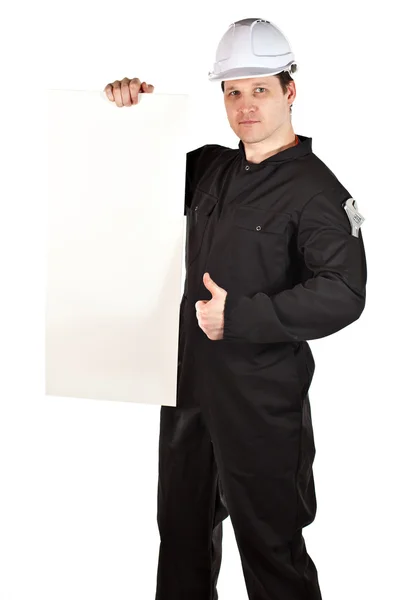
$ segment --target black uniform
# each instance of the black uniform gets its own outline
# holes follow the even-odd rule
[[[221,563],[222,521],[230,515],[241,559],[249,600],[321,600],[316,567],[306,550],[302,529],[313,521],[317,510],[312,467],[315,451],[308,391],[316,366],[307,340],[328,336],[358,319],[365,306],[367,270],[361,228],[355,236],[343,202],[352,197],[332,172],[312,151],[311,138],[298,135],[299,143],[257,164],[247,162],[242,141],[237,150],[210,144],[188,153],[185,210],[187,221],[185,289],[180,308],[178,383],[177,407],[161,406],[159,456],[158,521],[161,540],[158,570],[156,600],[217,600],[216,583]],[[212,298],[202,281],[205,272],[228,293],[224,313],[224,340],[211,341],[199,327],[194,303]]]

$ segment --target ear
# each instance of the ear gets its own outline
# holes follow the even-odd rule
[[[289,90],[288,96],[289,101],[290,99],[290,103],[291,105],[294,101],[296,97],[296,86],[294,80],[288,82],[288,92]]]

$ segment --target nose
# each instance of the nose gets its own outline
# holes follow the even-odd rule
[[[238,103],[238,107],[237,105],[239,115],[240,114],[247,114],[251,112],[255,112],[257,107],[253,97],[249,96],[249,97],[243,95]]]

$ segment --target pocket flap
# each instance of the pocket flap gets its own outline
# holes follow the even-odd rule
[[[189,208],[192,212],[200,214],[204,216],[208,216],[212,211],[218,201],[218,198],[207,193],[198,188],[197,188],[193,195],[192,204]]]
[[[285,213],[267,210],[252,208],[245,206],[237,208],[234,215],[234,223],[239,227],[262,233],[263,232],[284,233],[291,216],[289,213]]]

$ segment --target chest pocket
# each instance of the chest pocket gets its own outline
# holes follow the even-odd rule
[[[200,251],[205,233],[212,213],[218,201],[218,198],[198,188],[193,192],[191,207],[186,206],[187,219],[186,238],[186,264],[187,268],[192,264],[197,257]]]
[[[238,207],[235,212],[234,219],[235,226],[240,228],[249,230],[261,235],[266,233],[277,234],[281,234],[285,233],[291,215],[288,213],[284,213],[272,211],[266,211],[259,209],[251,208],[247,207]]]
[[[288,230],[291,214],[287,213],[240,206],[235,211],[233,218],[232,253],[234,266],[240,279],[247,289],[261,289],[260,286],[271,289],[284,283],[289,262]]]

